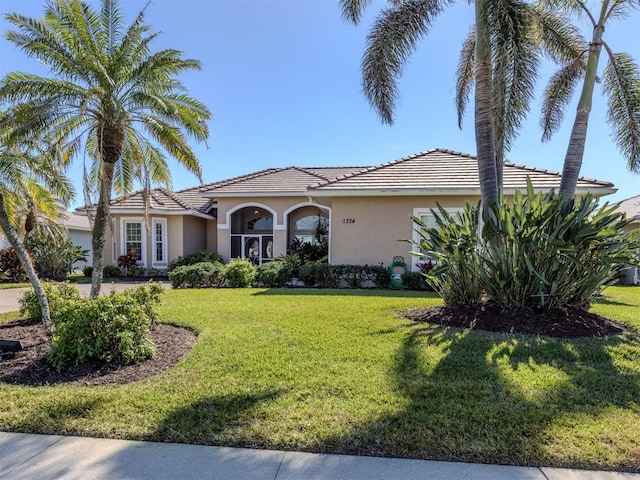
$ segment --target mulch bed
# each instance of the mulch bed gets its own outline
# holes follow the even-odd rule
[[[108,385],[129,383],[155,375],[169,369],[191,350],[196,341],[196,335],[192,330],[167,324],[157,324],[152,328],[151,336],[156,346],[156,354],[153,358],[131,365],[85,365],[73,367],[59,374],[46,360],[44,355],[50,345],[47,332],[40,321],[32,320],[17,320],[4,324],[0,324],[0,338],[20,340],[25,349],[0,361],[0,381],[8,383],[34,386],[48,384]]]
[[[486,304],[477,308],[444,306],[420,309],[400,313],[404,317],[419,322],[423,322],[463,328],[484,330],[494,332],[518,333],[570,338],[583,337],[602,337],[614,335],[620,335],[626,332],[625,326],[608,318],[576,308],[551,310],[531,308],[511,309],[507,310],[495,305]]]

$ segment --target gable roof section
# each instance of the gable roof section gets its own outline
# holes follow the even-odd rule
[[[632,219],[632,223],[636,224],[640,224],[640,195],[639,195],[626,199],[620,202],[618,206],[618,211],[625,213],[628,219]]]
[[[292,166],[290,167],[268,169],[218,183],[201,190],[202,195],[209,197],[226,197],[241,196],[245,197],[258,196],[299,196],[307,193],[310,186],[328,182],[340,176],[350,175],[362,171],[369,167],[328,167],[306,168]]]
[[[325,196],[342,195],[346,196],[365,195],[427,195],[432,194],[447,195],[480,194],[477,156],[441,149],[432,149],[358,172],[327,182],[320,182],[309,190],[316,196]],[[526,178],[530,178],[536,190],[547,190],[559,187],[561,176],[558,172],[523,166],[505,161],[503,187],[505,193],[511,193],[516,189],[526,189]],[[615,192],[611,183],[579,177],[577,193],[582,194],[590,191],[597,196]]]
[[[149,191],[149,211],[152,213],[159,213],[171,215],[181,215],[188,214],[210,218],[207,213],[213,202],[209,199],[202,197],[199,193],[200,187],[196,187],[179,191],[173,192],[163,188],[156,188]],[[144,190],[139,190],[131,194],[111,201],[110,206],[111,210],[115,213],[141,213],[145,211],[144,196]]]

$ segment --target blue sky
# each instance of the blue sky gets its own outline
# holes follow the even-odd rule
[[[203,166],[203,182],[207,183],[271,167],[299,166],[376,165],[432,148],[443,148],[475,154],[472,107],[465,118],[462,130],[458,129],[454,105],[454,77],[460,46],[473,20],[473,5],[461,1],[442,15],[412,57],[400,83],[402,97],[393,126],[383,126],[362,95],[360,84],[360,60],[369,26],[385,2],[374,0],[358,28],[341,19],[337,0],[152,0],[145,19],[161,34],[153,45],[157,49],[173,47],[202,62],[203,70],[180,77],[194,97],[206,103],[213,113],[208,146],[193,144]],[[640,194],[640,175],[630,173],[612,141],[606,119],[606,104],[598,88],[591,116],[582,175],[613,182],[619,191],[606,199],[616,201]],[[507,158],[515,163],[557,171],[561,169],[576,106],[567,111],[564,126],[549,143],[540,143],[538,96],[523,130]],[[640,62],[640,12],[621,22],[611,22],[604,37],[616,51],[626,51]],[[0,75],[15,70],[45,73],[40,64],[26,57],[3,38],[0,42]],[[44,0],[0,0],[2,13],[15,12],[38,17],[43,10]],[[172,163],[173,186],[176,190],[197,185],[197,178]],[[78,160],[70,171],[78,192],[75,205],[83,203],[81,184],[82,159]],[[121,6],[130,19],[146,4],[146,0],[121,0]],[[540,92],[551,71],[545,68],[537,84]],[[5,32],[9,26],[2,18],[1,29]]]

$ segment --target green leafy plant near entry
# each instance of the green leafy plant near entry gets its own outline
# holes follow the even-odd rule
[[[199,250],[195,253],[190,255],[185,256],[181,256],[176,259],[171,261],[168,266],[168,271],[170,272],[176,268],[181,266],[192,265],[198,263],[206,262],[213,263],[222,263],[222,258],[216,253],[210,252],[206,250]]]
[[[199,263],[188,265],[183,265],[175,268],[169,272],[169,279],[172,283],[172,288],[202,288],[219,287],[223,285],[224,281],[224,266],[218,262],[199,262]]]
[[[289,283],[292,277],[292,270],[290,266],[283,261],[280,261],[276,259],[258,266],[256,270],[256,282],[260,285],[269,288],[283,287]]]
[[[224,269],[224,277],[227,281],[227,285],[232,288],[246,288],[251,287],[253,281],[256,275],[256,268],[250,261],[237,259],[239,260],[234,260],[227,264]]]
[[[118,277],[122,275],[122,273],[119,267],[115,265],[105,265],[103,269],[103,273],[104,277]]]

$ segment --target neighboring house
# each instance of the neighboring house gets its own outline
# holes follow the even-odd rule
[[[92,264],[92,243],[91,245],[92,235],[91,226],[87,216],[66,211],[61,221],[62,226],[66,229],[69,240],[74,244],[89,252],[86,262],[80,261],[74,263],[72,267],[76,271],[80,270],[86,266]],[[8,240],[0,232],[0,249],[8,248],[10,245]]]
[[[375,167],[271,168],[226,180],[175,192],[159,189],[151,190],[146,217],[143,191],[111,202],[112,229],[111,240],[105,248],[105,263],[114,263],[119,255],[132,252],[146,268],[166,268],[170,260],[204,249],[216,252],[226,261],[236,258],[252,258],[259,264],[285,253],[294,238],[312,240],[319,216],[328,227],[329,259],[332,264],[391,264],[395,256],[402,256],[414,270],[416,261],[409,254],[411,246],[398,240],[416,238],[412,216],[420,217],[428,224],[431,220],[430,210],[437,202],[450,211],[460,210],[467,201],[478,202],[480,195],[476,156],[435,148]],[[504,193],[508,198],[517,189],[526,189],[526,179],[530,178],[537,192],[560,187],[560,173],[508,163],[504,165]],[[614,193],[613,184],[580,177],[576,195],[591,193],[597,197]]]
[[[622,201],[618,206],[618,210],[624,213],[628,219],[632,220],[630,224],[625,227],[624,231],[627,232],[640,229],[640,194]],[[620,280],[622,284],[633,285],[640,285],[640,268],[637,266],[631,266],[622,271]]]

